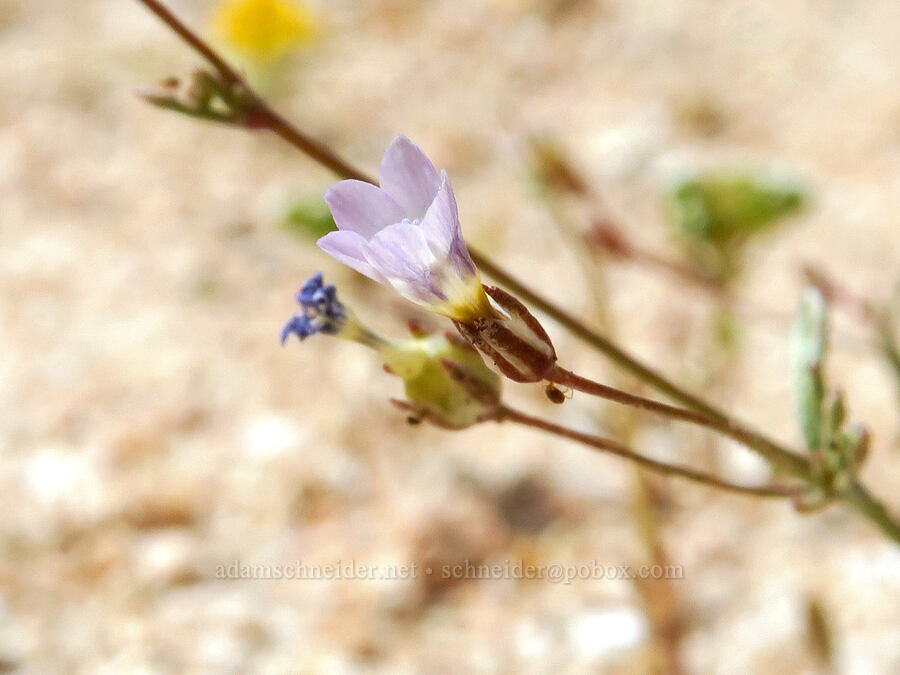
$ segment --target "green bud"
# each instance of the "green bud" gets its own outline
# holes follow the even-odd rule
[[[846,408],[845,406],[843,392],[838,391],[835,395],[829,409],[828,420],[828,431],[829,439],[835,439],[843,426],[846,418]]]
[[[403,379],[407,401],[396,403],[411,412],[414,418],[424,418],[440,426],[453,429],[465,428],[489,418],[496,410],[500,402],[501,378],[486,366],[478,352],[469,346],[439,333],[400,341],[385,343],[378,349],[391,372]]]
[[[302,198],[293,203],[286,214],[284,220],[284,228],[315,240],[336,229],[337,229],[329,208],[320,195],[313,197]]]
[[[866,428],[858,424],[850,424],[838,437],[836,441],[836,450],[841,462],[841,467],[855,475],[868,454],[870,435]]]

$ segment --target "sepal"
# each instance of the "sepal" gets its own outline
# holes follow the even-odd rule
[[[557,355],[549,337],[539,322],[520,301],[502,289],[485,285],[484,290],[489,298],[493,312],[474,317],[468,321],[453,321],[461,335],[490,360],[503,375],[516,382],[541,382],[556,365]]]

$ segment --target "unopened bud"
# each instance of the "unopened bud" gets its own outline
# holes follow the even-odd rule
[[[392,400],[394,404],[408,412],[417,419],[426,419],[435,425],[450,429],[462,429],[490,418],[494,415],[500,404],[501,379],[485,365],[478,353],[468,343],[459,344],[441,333],[387,344],[379,350],[394,372],[403,379],[407,401]]]

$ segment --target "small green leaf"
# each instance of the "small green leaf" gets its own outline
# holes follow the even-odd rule
[[[317,239],[332,231],[337,229],[331,213],[321,196],[303,197],[292,204],[285,215],[284,222],[284,227],[289,230],[305,237]]]
[[[794,329],[792,343],[792,361],[797,399],[797,409],[799,421],[808,449],[812,452],[820,452],[823,447],[823,405],[825,390],[822,372],[827,343],[827,327],[826,306],[823,296],[817,289],[808,288],[801,300]]]
[[[759,232],[774,224],[779,217],[797,210],[804,203],[804,194],[798,186],[777,182],[767,178],[746,173],[724,172],[713,172],[684,180],[673,188],[669,195],[669,215],[676,232],[683,236],[722,245]]]

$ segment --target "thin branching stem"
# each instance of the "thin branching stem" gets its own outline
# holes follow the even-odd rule
[[[673,419],[680,420],[707,427],[716,428],[715,423],[710,419],[701,414],[688,409],[673,406],[651,399],[645,398],[589,379],[556,365],[546,376],[547,381],[620,404],[652,412]]]
[[[629,460],[645,468],[662,474],[678,476],[722,490],[758,497],[775,498],[793,498],[803,493],[805,486],[745,486],[728,482],[713,475],[678,464],[672,464],[647,457],[616,441],[595,435],[580,432],[508,407],[502,407],[497,416],[499,422],[508,421],[550,433]]]
[[[180,37],[212,66],[226,84],[234,88],[243,88],[246,97],[252,102],[252,110],[246,111],[253,127],[267,129],[273,132],[318,163],[344,178],[350,178],[372,183],[377,182],[354,167],[327,146],[297,129],[268,105],[268,103],[251,89],[239,72],[231,65],[212,47],[184,23],[162,3],[157,0],[138,0]]]
[[[807,464],[805,459],[789,451],[781,452],[772,446],[766,438],[748,429],[685,409],[672,406],[623,391],[594,381],[576,374],[563,368],[557,366],[546,376],[549,381],[607,400],[656,413],[663,416],[688,422],[711,429],[743,444],[754,448],[769,461],[786,472],[801,476]]]

